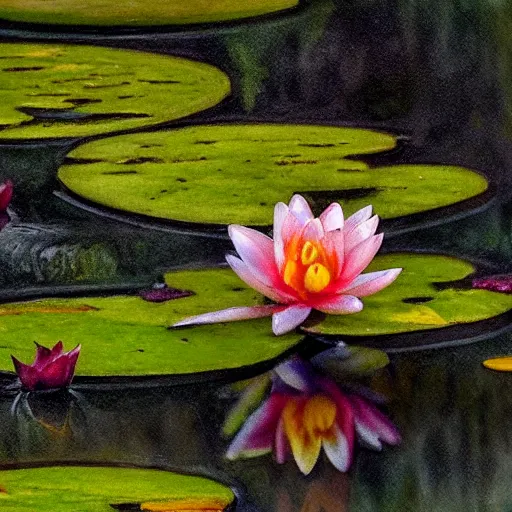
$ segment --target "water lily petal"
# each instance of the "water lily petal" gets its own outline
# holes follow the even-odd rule
[[[268,399],[252,414],[248,418],[230,445],[226,453],[226,458],[233,460],[240,456],[260,455],[263,451],[267,452],[271,451],[273,446],[277,427],[283,409],[291,397],[278,393],[272,393]]]
[[[379,221],[379,217],[376,215],[361,223],[348,233],[345,234],[345,251],[348,252],[360,243],[365,240],[374,235],[377,229]]]
[[[356,420],[355,423],[355,428],[358,439],[361,444],[366,447],[373,450],[378,451],[382,451],[382,444],[377,433],[372,430],[362,423],[361,423]]]
[[[296,218],[300,221],[301,225],[305,225],[308,221],[313,219],[314,217],[310,207],[306,200],[300,195],[296,193],[291,199],[289,204],[289,208]]]
[[[230,225],[228,228],[228,233],[239,255],[249,269],[257,279],[267,286],[271,286],[280,279],[275,262],[274,251],[274,247],[272,239],[256,230],[236,225]]]
[[[369,205],[356,212],[345,221],[344,232],[347,234],[362,222],[366,221],[371,217],[372,213],[372,207],[373,206]]]
[[[482,363],[484,367],[497,371],[509,372],[512,371],[512,356],[500,356],[502,357],[491,358],[486,360]]]
[[[355,436],[354,431],[354,413],[351,401],[342,393],[333,380],[323,377],[325,378],[319,378],[317,382],[321,389],[331,397],[335,401],[337,409],[336,422],[339,428],[346,440],[348,448],[348,459],[347,463],[349,467],[353,457],[354,440]]]
[[[281,380],[287,385],[296,390],[303,392],[311,392],[314,385],[314,376],[312,371],[310,365],[306,364],[301,358],[291,358],[276,367],[274,371]]]
[[[352,295],[359,297],[364,297],[375,293],[386,287],[396,279],[402,270],[401,267],[387,270],[362,274],[357,277],[349,284],[345,287],[338,291],[341,293],[349,293]]]
[[[330,267],[334,269],[334,279],[337,279],[340,275],[342,271],[345,257],[345,245],[344,238],[345,236],[343,231],[339,230],[340,231],[333,231],[327,232],[323,240],[323,244],[328,255],[335,260]]]
[[[264,306],[235,307],[194,316],[186,318],[172,325],[172,327],[180,327],[190,325],[210,324],[222,322],[228,322],[242,320],[259,318],[271,315],[280,309],[283,306],[275,305],[266,305]]]
[[[372,260],[378,251],[382,243],[383,237],[383,233],[369,238],[365,240],[352,249],[346,256],[345,262],[341,277],[346,282],[350,282],[366,268]]]
[[[285,434],[283,417],[281,416],[278,423],[275,436],[275,449],[276,461],[280,464],[286,462],[289,453],[291,448]]]
[[[50,349],[41,345],[36,342],[34,342],[36,346],[36,356],[34,361],[33,366],[39,369],[45,366],[48,362],[62,354],[63,350],[63,345],[60,340],[52,349]]]
[[[236,257],[231,255],[226,255],[226,260],[235,273],[248,285],[263,295],[278,303],[288,303],[296,300],[296,298],[278,287],[269,287],[258,280],[243,261]]]
[[[310,473],[317,461],[321,450],[322,440],[320,436],[308,433],[304,426],[304,417],[303,419],[304,408],[307,398],[303,397],[297,397],[289,401],[283,411],[283,419],[284,429],[291,448],[292,453],[297,464],[301,472],[306,475]]]
[[[325,231],[327,232],[343,228],[344,224],[344,218],[342,209],[340,203],[332,203],[329,207],[325,209],[319,217]]]
[[[307,223],[304,227],[302,231],[301,237],[303,241],[318,242],[324,238],[325,232],[322,224],[319,218],[315,218]]]
[[[304,305],[294,305],[283,309],[274,313],[272,319],[272,329],[275,335],[282,335],[294,329],[306,320],[310,313],[312,308]]]
[[[352,450],[344,433],[335,425],[333,428],[334,439],[324,438],[322,444],[325,452],[328,458],[335,468],[342,472],[346,472],[350,467],[352,459]]]
[[[11,201],[13,193],[14,186],[11,180],[7,180],[0,185],[0,212],[5,212]]]
[[[45,389],[60,388],[68,386],[71,382],[73,376],[77,358],[79,353],[74,351],[74,353],[71,357],[67,355],[62,355],[49,363],[39,375],[39,379],[40,383]]]
[[[285,203],[279,202],[275,205],[274,212],[273,237],[275,262],[279,270],[281,269],[285,261],[284,248],[283,227],[285,220],[290,213],[288,206]]]
[[[395,425],[380,411],[376,407],[357,396],[352,395],[350,400],[354,408],[356,426],[358,424],[362,425],[365,429],[370,430],[377,434],[380,439],[390,445],[398,445],[401,441],[401,437]]]
[[[14,365],[15,371],[23,386],[25,388],[29,390],[35,390],[39,379],[39,371],[35,367],[25,364],[21,362],[13,356],[11,356]]]
[[[322,312],[336,315],[358,313],[363,309],[363,304],[357,297],[350,295],[334,295],[314,302],[313,304],[314,308]]]

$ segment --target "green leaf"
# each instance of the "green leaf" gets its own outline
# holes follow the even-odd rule
[[[2,95],[0,106],[0,139],[64,137],[80,137],[157,124],[199,112],[220,102],[230,92],[230,83],[225,74],[210,65],[180,58],[127,50],[63,44],[22,44],[0,43],[0,91]]]
[[[178,508],[190,510],[198,510],[205,509],[222,510],[234,500],[233,492],[223,485],[202,477],[184,475],[152,469],[112,467],[51,466],[47,467],[7,470],[0,470],[0,506],[3,511],[30,512],[112,512],[112,505],[151,504],[155,505],[143,505],[140,510],[174,510]],[[165,504],[169,505],[167,509],[157,507]]]
[[[271,13],[290,8],[298,5],[298,0],[252,0],[243,3],[238,0],[188,0],[184,2],[177,0],[161,2],[147,2],[147,0],[130,0],[120,8],[119,3],[114,0],[51,0],[26,2],[22,0],[2,0],[0,11],[0,19],[22,22],[48,24],[91,25],[109,26],[113,25],[130,26],[192,24],[234,20]]]
[[[70,153],[71,163],[60,168],[58,175],[62,183],[73,192],[86,199],[108,207],[161,219],[208,224],[238,224],[263,226],[272,224],[274,204],[279,201],[287,202],[294,193],[302,193],[318,213],[332,201],[340,201],[347,215],[370,203],[379,215],[386,219],[422,212],[460,202],[487,190],[487,181],[477,173],[461,167],[441,165],[405,165],[371,168],[364,162],[345,158],[349,156],[382,152],[394,148],[397,140],[391,135],[361,129],[321,126],[256,124],[252,125],[224,125],[189,127],[168,132],[133,134],[86,143]]]
[[[455,287],[437,288],[434,283],[440,283],[461,280],[476,270],[471,263],[448,256],[398,253],[377,256],[366,272],[402,267],[403,271],[393,284],[374,295],[363,298],[364,308],[359,314],[337,316],[329,315],[320,323],[306,330],[313,333],[337,335],[366,336],[393,334],[439,328],[485,320],[506,312],[512,308],[512,296],[483,290],[464,289]]]
[[[163,303],[152,303],[135,296],[95,297],[67,299],[51,299],[0,305],[0,329],[2,336],[0,351],[0,370],[12,370],[11,354],[28,363],[34,356],[33,340],[50,347],[60,339],[68,349],[82,343],[82,349],[77,368],[77,376],[119,376],[178,375],[240,368],[274,360],[297,344],[303,336],[295,333],[277,337],[271,332],[271,317],[223,324],[207,325],[168,330],[168,326],[186,317],[230,307],[263,304],[264,297],[246,286],[230,269],[192,270],[169,273],[166,278],[170,287],[196,292],[193,296],[173,300]]]

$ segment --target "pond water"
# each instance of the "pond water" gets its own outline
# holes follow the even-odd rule
[[[33,14],[17,18],[0,5],[0,85],[6,100],[0,111],[0,180],[12,179],[15,193],[0,238],[0,328],[5,336],[0,351],[0,467],[63,464],[137,465],[206,476],[232,487],[237,495],[236,510],[292,512],[512,510],[509,481],[512,441],[508,426],[512,405],[512,375],[484,369],[483,360],[512,353],[508,295],[472,296],[469,274],[484,276],[512,274],[512,79],[512,7],[500,0],[363,1],[311,0],[294,7],[292,2],[262,2],[262,11],[209,19],[154,27],[80,24],[68,25],[33,23]],[[401,431],[402,443],[376,452],[360,447],[349,472],[339,472],[322,456],[310,475],[303,477],[293,460],[278,465],[271,455],[229,462],[224,456],[230,441],[221,434],[226,415],[241,394],[237,381],[269,370],[284,353],[291,353],[303,334],[278,342],[259,334],[260,324],[245,330],[241,323],[227,333],[225,353],[208,352],[209,363],[194,359],[187,373],[189,346],[180,346],[169,355],[180,359],[173,367],[174,378],[147,378],[163,373],[157,363],[110,364],[149,350],[145,336],[170,336],[189,344],[186,331],[163,331],[180,317],[205,312],[195,305],[183,311],[170,300],[165,325],[158,304],[131,309],[139,290],[177,281],[213,310],[229,306],[235,290],[236,306],[256,303],[250,292],[209,275],[210,287],[168,271],[217,266],[233,248],[224,226],[230,222],[269,227],[275,200],[288,201],[294,192],[303,193],[317,213],[336,199],[351,212],[372,201],[383,218],[384,253],[433,253],[471,262],[470,271],[447,270],[439,262],[408,278],[413,292],[365,300],[366,309],[382,307],[382,323],[403,313],[385,300],[417,305],[410,327],[379,331],[379,314],[362,318],[374,335],[364,337],[355,315],[344,323],[320,322],[299,349],[308,354],[319,352],[317,334],[342,333],[334,339],[388,350],[390,364],[355,379],[390,398],[385,411]],[[84,363],[70,391],[21,393],[14,389],[9,356],[14,353],[29,361],[34,339],[48,345],[64,338],[67,350],[83,342],[82,359],[94,333],[94,321],[75,324],[61,314],[78,307],[97,308],[99,330],[109,331],[108,365]],[[229,177],[219,189],[216,181],[194,183],[196,169],[205,164],[213,174],[218,164]],[[340,184],[314,178],[327,175],[334,144],[347,145],[336,163]],[[367,142],[335,128],[361,128],[392,134]],[[368,167],[391,173],[387,181],[357,181]],[[45,304],[36,311],[12,303],[45,298],[70,301]],[[277,179],[259,176],[271,158],[282,174]],[[182,196],[165,202],[168,173]],[[98,296],[122,295],[121,304],[105,305]],[[204,331],[200,342],[220,338],[219,330]],[[134,328],[127,356],[121,337]],[[288,138],[301,142],[300,154],[293,153]],[[490,183],[486,190],[479,190],[481,175]],[[0,470],[0,502],[4,489]],[[310,132],[320,125],[328,131]]]

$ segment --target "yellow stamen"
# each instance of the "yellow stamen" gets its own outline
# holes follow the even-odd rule
[[[297,270],[297,264],[296,262],[292,260],[288,260],[286,263],[283,275],[283,279],[286,284],[293,287],[294,278],[296,274]]]
[[[329,270],[323,265],[319,263],[315,263],[308,268],[304,277],[304,286],[306,290],[312,293],[317,293],[321,291],[326,288],[329,284],[331,280],[331,276]]]
[[[303,246],[301,253],[301,261],[303,265],[310,265],[315,262],[318,257],[318,249],[311,242],[307,241]]]
[[[304,427],[310,434],[317,434],[327,432],[332,426],[336,418],[336,414],[337,410],[336,405],[331,399],[323,395],[315,395],[305,404],[303,415],[303,421]]]

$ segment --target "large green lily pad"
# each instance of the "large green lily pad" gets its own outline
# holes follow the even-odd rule
[[[33,340],[50,347],[58,340],[62,340],[68,350],[81,342],[82,349],[77,368],[77,376],[123,376],[178,375],[234,369],[271,361],[293,348],[303,337],[296,333],[276,337],[272,332],[270,318],[224,324],[208,325],[168,330],[168,326],[188,316],[230,307],[263,304],[264,297],[247,287],[230,269],[188,270],[167,274],[169,285],[180,289],[194,291],[195,295],[162,303],[147,302],[137,296],[94,297],[66,299],[48,299],[0,305],[0,370],[12,370],[11,353],[22,361],[32,361],[34,354]]]
[[[206,478],[179,474],[152,469],[112,467],[56,466],[7,470],[0,470],[0,506],[2,510],[21,512],[105,512],[113,510],[112,506],[132,505],[128,510],[135,510],[135,504],[141,504],[140,510],[148,511],[185,510],[222,510],[234,500],[234,493],[225,486]]]
[[[114,26],[136,26],[193,24],[235,20],[271,13],[294,7],[298,4],[298,0],[251,0],[243,3],[238,0],[170,0],[158,3],[141,0],[132,0],[121,5],[114,0],[2,0],[0,7],[0,19],[21,22],[49,24]]]
[[[0,43],[0,90],[2,98],[0,105],[0,139],[16,139],[85,136],[150,125],[172,120],[201,111],[218,103],[230,92],[230,84],[226,75],[216,68],[209,65],[181,58],[124,50],[63,44],[22,44]]]
[[[223,125],[190,127],[165,133],[132,134],[88,143],[72,151],[66,165],[59,170],[59,179],[73,193],[101,205],[154,218],[202,224],[239,224],[262,226],[271,224],[274,204],[279,201],[287,202],[294,193],[299,192],[306,196],[318,212],[334,200],[340,201],[347,215],[368,204],[373,204],[375,211],[384,219],[422,212],[456,203],[479,194],[488,188],[484,177],[466,168],[444,165],[404,165],[370,168],[365,162],[344,158],[348,156],[381,152],[395,147],[396,139],[388,134],[361,129],[320,126],[255,124],[251,125]]]
[[[383,270],[389,268],[403,267],[403,271],[394,283],[377,294],[364,298],[364,310],[358,314],[342,316],[328,316],[320,323],[307,329],[309,332],[330,335],[353,336],[368,336],[405,333],[430,329],[437,329],[489,319],[512,309],[512,296],[483,290],[469,289],[455,286],[451,287],[437,286],[434,284],[462,280],[476,270],[470,262],[451,257],[439,255],[399,253],[377,256],[367,271]]]

